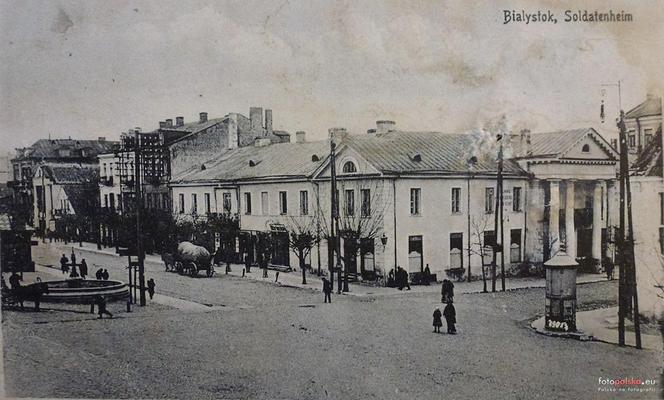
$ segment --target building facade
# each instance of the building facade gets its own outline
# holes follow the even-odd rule
[[[394,123],[380,120],[376,128],[365,135],[348,135],[341,129],[330,130],[338,146],[335,165],[338,179],[337,190],[340,231],[355,232],[359,243],[341,243],[339,253],[353,274],[369,277],[373,275],[384,276],[397,265],[414,273],[426,268],[441,278],[450,268],[462,268],[477,276],[491,257],[491,245],[497,240],[494,226],[497,164],[495,154],[481,149],[475,155],[469,150],[478,148],[471,135],[452,135],[433,132],[405,132],[394,130]],[[612,193],[617,155],[610,145],[591,128],[531,135],[525,132],[511,141],[515,153],[503,162],[504,196],[502,250],[506,268],[515,268],[523,262],[540,263],[553,255],[565,243],[566,250],[576,256],[599,259],[609,252],[607,230],[615,203]],[[238,213],[242,230],[287,231],[293,219],[310,218],[322,238],[329,232],[331,206],[329,142],[297,142],[288,144],[260,145],[234,150],[174,177],[171,183],[174,207],[178,214],[217,212]],[[308,264],[325,269],[328,265],[328,242],[322,239],[311,257]],[[287,265],[297,265],[292,250]]]

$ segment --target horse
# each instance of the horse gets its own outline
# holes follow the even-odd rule
[[[40,304],[42,296],[49,293],[49,290],[47,284],[42,282],[39,278],[37,282],[26,286],[20,286],[12,290],[13,294],[20,305],[22,311],[24,308],[24,301],[31,301],[35,303],[35,311],[40,311]]]

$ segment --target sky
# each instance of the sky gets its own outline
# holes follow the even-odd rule
[[[306,131],[309,139],[326,137],[329,127],[344,127],[353,132],[364,133],[379,119],[395,119],[398,129],[465,132],[505,115],[511,130],[527,128],[534,132],[591,126],[607,133],[616,129],[612,120],[618,112],[617,87],[600,85],[621,81],[623,109],[630,109],[651,93],[661,93],[664,83],[661,67],[664,63],[664,9],[659,1],[622,2],[598,1],[553,2],[386,1],[57,1],[0,1],[0,140],[5,151],[29,145],[39,138],[115,138],[132,127],[154,130],[160,120],[182,116],[189,122],[205,110],[211,118],[237,112],[248,115],[250,105],[273,109],[275,130]],[[632,12],[634,23],[562,23],[564,9]],[[552,11],[560,18],[557,24],[502,24],[503,10]],[[609,121],[599,122],[599,103],[604,98]]]

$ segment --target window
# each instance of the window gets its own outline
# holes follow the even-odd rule
[[[361,189],[361,216],[364,217],[369,217],[371,214],[371,198],[370,189]]]
[[[628,133],[628,145],[631,149],[632,148],[636,146],[636,139],[635,132],[634,130],[630,130]]]
[[[489,214],[493,213],[494,209],[494,204],[495,200],[494,195],[494,188],[492,187],[487,187],[489,188],[485,188],[485,213]]]
[[[419,215],[420,213],[421,188],[411,188],[410,191],[410,214],[413,215]]]
[[[617,139],[611,139],[611,145],[613,148],[613,149],[617,150],[618,148],[618,143]]]
[[[352,189],[346,189],[345,192],[345,212],[347,216],[354,216],[355,210],[354,194],[354,190]]]
[[[660,252],[662,254],[664,254],[664,227],[660,227],[659,230],[659,234]]]
[[[206,214],[210,214],[211,212],[211,197],[209,193],[205,193],[204,195],[205,209]]]
[[[300,196],[300,215],[308,215],[308,191],[304,190],[303,190],[299,192]]]
[[[461,189],[459,188],[452,188],[451,197],[451,209],[452,213],[460,213],[460,199]]]
[[[344,172],[342,173],[353,173],[357,172],[357,170],[355,165],[352,161],[348,161],[344,163],[342,171]]]
[[[463,233],[450,233],[450,268],[459,268],[463,267],[463,255],[462,251],[463,245]]]
[[[226,214],[231,212],[231,193],[227,192],[223,193],[222,202],[223,210]]]
[[[589,144],[584,144],[582,147],[582,152],[584,153],[588,153],[590,152],[590,148]]]
[[[106,177],[107,165],[106,163],[103,163],[102,172],[101,178],[102,176],[102,178]]]
[[[115,210],[115,195],[116,194],[113,193],[109,194],[109,205],[111,209],[111,210]]]
[[[169,208],[169,202],[168,193],[163,193],[162,196],[162,206],[164,210],[168,210]]]
[[[185,212],[185,205],[184,194],[179,194],[179,213],[182,214]]]
[[[105,194],[104,197],[104,207],[107,208],[109,207],[109,199],[108,194]],[[37,195],[38,196],[38,200],[41,201],[42,196],[41,196],[39,192]],[[43,207],[37,207],[41,209]],[[39,186],[38,189],[41,189]]]
[[[517,263],[521,261],[521,229],[511,229],[510,232],[510,263]]]
[[[644,143],[645,145],[649,144],[652,139],[653,136],[652,131],[654,130],[650,129],[644,129]]]
[[[280,191],[279,194],[280,214],[282,215],[286,215],[288,211],[287,202],[287,192],[285,191]]]
[[[197,194],[191,194],[191,214],[196,214],[197,212]]]
[[[244,211],[246,215],[251,215],[252,211],[251,197],[251,193],[249,192],[245,192],[244,195]]]
[[[265,192],[261,192],[261,211],[262,215],[268,215],[269,211],[268,194],[268,192],[263,191]]]
[[[518,212],[522,211],[521,198],[521,194],[522,188],[520,187],[514,187],[513,190],[512,208],[514,212]]]

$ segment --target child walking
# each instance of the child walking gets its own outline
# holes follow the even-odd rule
[[[442,314],[438,307],[437,307],[433,313],[433,321],[434,333],[440,333],[440,329],[442,326]]]

